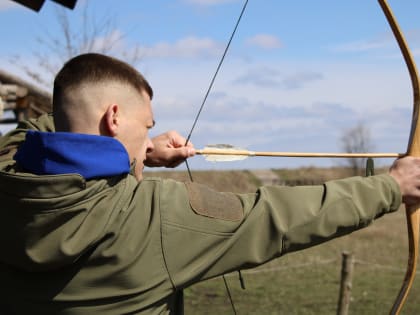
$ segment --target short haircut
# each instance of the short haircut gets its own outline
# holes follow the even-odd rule
[[[115,58],[96,53],[87,53],[75,57],[66,62],[63,67],[56,76],[54,81],[53,98],[53,108],[59,106],[66,92],[73,88],[80,86],[87,83],[101,83],[109,81],[124,83],[134,88],[141,93],[145,91],[149,96],[151,100],[153,96],[153,90],[145,78],[138,71],[128,64]]]

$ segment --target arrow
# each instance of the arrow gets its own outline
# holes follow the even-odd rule
[[[214,162],[231,161],[243,160],[249,157],[259,156],[262,157],[291,157],[314,158],[386,158],[397,158],[405,156],[405,153],[326,153],[304,152],[295,152],[261,151],[251,151],[224,144],[214,145],[208,146],[203,149],[196,150],[196,154],[205,156],[206,160]]]

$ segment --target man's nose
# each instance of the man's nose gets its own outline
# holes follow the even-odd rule
[[[149,153],[153,151],[154,149],[154,145],[150,138],[146,141],[148,141],[147,144],[147,148],[146,152]]]

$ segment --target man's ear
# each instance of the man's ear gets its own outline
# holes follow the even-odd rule
[[[116,104],[112,104],[107,108],[102,120],[102,128],[101,133],[105,133],[104,134],[109,136],[114,137],[118,134],[118,129],[120,121],[119,112],[119,106]]]

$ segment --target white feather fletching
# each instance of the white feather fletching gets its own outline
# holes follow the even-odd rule
[[[241,151],[248,152],[243,149],[227,144],[215,144],[211,145],[207,145],[204,149],[204,150],[208,150],[212,152],[211,154],[203,154],[206,160],[212,162],[221,162],[236,161],[243,160],[247,158],[248,158],[249,154],[245,154],[241,155],[236,152]],[[231,151],[233,155],[229,155],[229,151]]]

